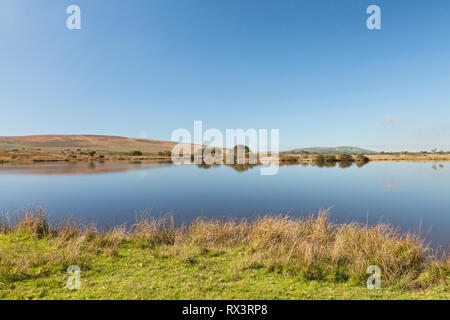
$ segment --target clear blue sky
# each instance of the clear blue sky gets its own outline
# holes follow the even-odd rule
[[[450,151],[450,0],[421,1],[341,0],[132,0],[128,1],[98,0],[0,0],[0,136],[37,134],[72,133],[118,135],[169,140],[173,130],[179,128],[192,129],[194,120],[203,120],[205,128],[280,128],[281,148],[351,145],[378,150],[418,150],[436,148]],[[371,4],[380,5],[382,12],[382,30],[371,31],[366,28],[366,8]],[[80,5],[82,13],[82,29],[70,31],[66,27],[66,8],[72,4]]]

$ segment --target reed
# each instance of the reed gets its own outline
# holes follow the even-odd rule
[[[70,220],[60,221],[51,220],[43,208],[33,212],[29,210],[12,221],[6,217],[2,218],[0,225],[0,237],[11,239],[6,246],[0,246],[0,282],[7,283],[47,275],[55,270],[62,270],[74,264],[89,268],[90,263],[100,255],[113,258],[117,255],[119,247],[125,245],[137,248],[153,248],[187,261],[194,261],[185,254],[190,250],[202,251],[228,249],[238,251],[243,258],[239,270],[265,268],[271,272],[285,272],[299,276],[307,280],[322,280],[338,282],[351,281],[362,285],[367,278],[366,269],[370,264],[381,267],[384,284],[411,289],[447,284],[449,275],[449,257],[444,251],[438,254],[426,246],[424,241],[418,234],[402,233],[391,225],[379,224],[372,226],[357,223],[337,224],[330,222],[328,210],[321,210],[317,215],[304,218],[268,215],[254,220],[240,219],[228,219],[224,220],[199,218],[186,225],[177,226],[171,216],[156,218],[148,216],[140,216],[135,224],[118,226],[108,229],[100,229],[92,225],[84,225]]]

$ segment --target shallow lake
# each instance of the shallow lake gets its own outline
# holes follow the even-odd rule
[[[155,163],[106,162],[102,163],[46,163],[30,165],[0,165],[0,207],[4,214],[14,215],[31,206],[35,207],[42,206],[48,210],[50,216],[61,218],[69,215],[74,218],[103,225],[119,224],[124,222],[133,223],[137,215],[147,212],[155,216],[172,213],[178,223],[187,222],[198,216],[211,217],[247,217],[252,218],[269,213],[276,214],[281,213],[296,216],[303,216],[315,213],[322,208],[330,208],[330,219],[339,223],[355,220],[364,223],[388,222],[400,227],[402,231],[421,230],[434,247],[440,246],[447,247],[450,243],[450,163],[412,162],[372,162],[362,167],[353,166],[345,168],[336,167],[324,168],[308,165],[281,166],[277,176],[261,176],[258,167],[249,168],[222,166],[207,168],[191,165],[176,166],[172,164]]]

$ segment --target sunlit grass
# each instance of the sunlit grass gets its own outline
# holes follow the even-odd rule
[[[448,298],[449,259],[445,252],[438,256],[426,247],[419,236],[412,234],[400,234],[393,226],[385,225],[368,226],[355,223],[339,225],[330,222],[324,210],[315,216],[299,219],[282,216],[267,216],[253,221],[243,220],[212,220],[198,219],[185,226],[177,227],[171,217],[158,218],[142,217],[132,226],[119,226],[104,230],[67,221],[63,222],[51,221],[43,210],[33,213],[28,210],[24,215],[13,221],[4,218],[0,226],[0,298],[61,298],[192,299],[221,298],[244,299],[359,298]],[[82,271],[82,289],[74,291],[65,290],[66,272],[69,265],[78,265]],[[365,271],[369,265],[378,265],[382,271],[382,290],[371,291],[364,287],[368,276]]]

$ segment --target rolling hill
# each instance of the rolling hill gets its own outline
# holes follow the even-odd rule
[[[29,151],[33,150],[52,151],[59,151],[67,149],[77,149],[86,150],[90,149],[98,151],[109,152],[128,152],[136,150],[149,153],[155,153],[163,151],[170,151],[177,144],[174,142],[157,140],[100,135],[35,135],[31,136],[0,137],[0,150],[6,151],[17,150],[22,150]],[[340,147],[321,147],[294,149],[283,153],[295,154],[307,152],[308,153],[332,153],[336,154],[344,152],[354,154],[360,153],[369,154],[376,154],[377,152],[349,146],[344,146]]]
[[[378,152],[373,151],[351,146],[342,146],[338,147],[318,147],[306,148],[296,149],[284,152],[283,153],[295,154],[302,153],[321,153],[338,154],[343,153],[356,154],[360,153],[365,154],[377,154]]]
[[[154,153],[162,151],[170,151],[177,143],[165,141],[114,136],[92,135],[37,135],[34,136],[0,137],[0,150],[8,151],[15,150],[39,150],[57,151],[67,149],[79,149],[86,150],[90,149],[99,151],[110,152],[128,152],[138,150],[143,152]]]

